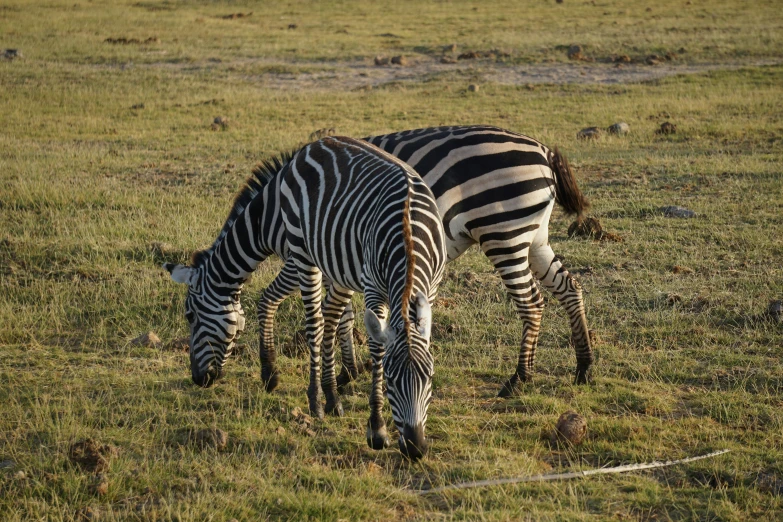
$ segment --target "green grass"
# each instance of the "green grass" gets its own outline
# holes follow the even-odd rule
[[[685,46],[685,59],[700,62],[776,56],[781,18],[773,3],[692,2],[616,3],[512,4],[446,2],[402,7],[344,3],[230,4],[179,2],[70,2],[0,6],[2,46],[21,48],[23,60],[0,61],[0,439],[0,460],[15,464],[0,470],[0,517],[4,520],[74,520],[85,506],[99,512],[102,520],[412,519],[555,520],[770,520],[782,517],[783,328],[762,315],[770,300],[783,298],[783,108],[783,66],[667,78],[646,84],[518,87],[484,84],[478,94],[465,91],[470,75],[448,74],[416,82],[355,91],[273,90],[258,86],[263,75],[329,70],[331,61],[402,52],[420,53],[453,41],[467,49],[508,48],[514,61],[563,60],[555,46],[582,42],[597,56],[620,52],[638,55]],[[159,266],[162,261],[186,261],[193,250],[210,245],[229,209],[232,196],[257,160],[306,140],[311,131],[325,126],[356,136],[421,126],[486,122],[533,135],[567,153],[596,216],[622,243],[566,239],[569,221],[557,212],[551,223],[552,244],[585,286],[588,321],[599,337],[594,386],[574,387],[570,375],[575,364],[565,312],[551,299],[545,311],[534,382],[508,401],[493,398],[515,364],[521,327],[488,261],[474,248],[449,267],[435,310],[435,389],[428,427],[432,451],[420,464],[407,463],[396,448],[374,453],[364,441],[369,380],[364,374],[344,400],[346,418],[328,418],[310,438],[291,419],[291,408],[305,408],[306,359],[281,357],[282,385],[273,395],[264,393],[259,376],[256,324],[248,320],[248,355],[229,361],[226,378],[210,390],[191,385],[186,353],[133,346],[128,340],[152,329],[166,342],[187,335],[182,291]],[[505,486],[420,497],[410,490],[424,486],[683,457],[723,448],[733,450],[726,456],[662,470],[555,483]],[[87,436],[116,447],[105,497],[93,493],[90,475],[69,462],[69,446]],[[589,419],[589,439],[579,448],[551,448],[545,437],[561,412],[574,408]],[[226,429],[230,442],[222,452],[181,443],[183,431],[205,427]],[[632,135],[586,143],[575,140],[580,127],[629,122]],[[279,311],[278,342],[289,340],[304,318],[300,301],[289,300]],[[257,297],[281,265],[274,259],[260,269],[245,292],[244,307],[251,318]],[[674,203],[697,211],[693,220],[666,219],[656,209]],[[112,46],[103,39],[159,37],[154,46]],[[664,119],[678,125],[677,135],[659,136],[653,132]],[[226,131],[209,130],[218,114],[231,119]],[[251,11],[252,17],[225,21],[217,15]],[[388,31],[404,38],[373,37]]]

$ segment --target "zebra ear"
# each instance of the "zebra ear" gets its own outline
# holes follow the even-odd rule
[[[416,324],[419,334],[428,339],[430,338],[432,319],[432,314],[431,307],[427,298],[420,290],[416,296],[416,312],[417,322]]]
[[[384,345],[388,338],[386,330],[387,330],[387,326],[386,321],[379,319],[375,313],[370,309],[368,308],[365,313],[364,321],[367,332],[371,339],[377,343]]]
[[[192,274],[192,269],[184,265],[176,265],[172,263],[165,263],[161,266],[170,273],[173,281],[184,284],[188,283]]]

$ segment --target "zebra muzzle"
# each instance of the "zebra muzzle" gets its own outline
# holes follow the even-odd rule
[[[424,435],[424,427],[422,423],[415,426],[405,425],[402,431],[399,443],[402,454],[408,458],[415,461],[423,457],[428,452],[428,444]]]

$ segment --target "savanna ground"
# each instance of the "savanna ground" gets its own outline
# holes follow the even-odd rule
[[[769,301],[783,298],[783,125],[780,5],[776,2],[681,1],[373,2],[51,1],[7,0],[0,7],[0,46],[18,48],[23,57],[0,62],[0,516],[4,520],[222,520],[293,519],[770,520],[783,517],[783,327],[764,314]],[[514,367],[521,328],[488,261],[474,248],[449,267],[435,310],[436,372],[428,432],[433,445],[427,459],[412,465],[394,448],[375,453],[365,445],[368,377],[363,374],[344,399],[347,416],[315,424],[309,434],[294,420],[293,408],[305,408],[306,359],[281,357],[283,384],[269,395],[260,383],[256,324],[248,320],[245,355],[229,360],[224,380],[207,390],[191,384],[186,353],[171,348],[171,341],[187,335],[182,292],[159,267],[162,261],[186,261],[192,251],[210,245],[229,209],[231,198],[256,161],[306,140],[311,131],[327,126],[357,136],[432,125],[488,123],[529,134],[566,151],[596,216],[620,243],[567,238],[568,218],[557,212],[551,223],[552,244],[584,285],[589,325],[598,335],[594,385],[572,386],[573,357],[565,313],[551,298],[545,311],[535,379],[509,401],[493,398]],[[507,477],[685,457],[725,448],[728,455],[657,471],[421,495],[412,490],[470,480]],[[103,473],[103,485],[68,458],[71,444],[88,437],[117,448]],[[579,447],[551,447],[546,437],[560,414],[570,408],[587,416],[587,440]],[[669,75],[649,73],[647,82],[589,81],[595,74],[613,75],[612,55],[628,55],[635,70],[666,66]],[[293,298],[279,311],[278,342],[286,343],[303,322],[302,304]],[[581,127],[629,122],[631,135],[584,142],[574,136]],[[243,295],[251,318],[257,297],[281,265],[276,259],[262,266]],[[187,431],[219,427],[230,437],[221,451],[188,442]],[[520,79],[517,68],[556,67],[568,74],[542,85]],[[443,46],[453,43],[460,52],[494,50],[493,56],[440,65]],[[414,73],[374,68],[373,56],[405,55]],[[657,209],[678,204],[698,212],[695,219],[666,218]],[[163,339],[163,348],[136,346],[129,340],[151,329]],[[569,62],[565,49],[579,43],[593,62]],[[657,67],[641,63],[648,54],[678,56]],[[677,125],[676,135],[653,133],[666,119]],[[227,128],[209,129],[216,115],[230,119]]]

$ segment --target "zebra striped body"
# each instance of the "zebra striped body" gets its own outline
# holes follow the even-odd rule
[[[378,449],[388,444],[382,415],[384,370],[394,420],[400,434],[400,449],[411,458],[420,458],[426,449],[424,436],[434,364],[429,348],[431,319],[430,302],[434,300],[445,262],[443,227],[432,193],[416,173],[399,160],[364,142],[342,137],[328,137],[306,146],[298,152],[282,173],[281,202],[290,262],[296,266],[307,319],[307,335],[310,348],[310,384],[308,390],[311,412],[323,416],[320,400],[321,383],[326,396],[326,412],[341,414],[334,364],[334,338],[340,318],[354,291],[364,292],[367,309],[366,320],[373,360],[373,385],[370,399],[371,415],[368,425],[368,444]],[[331,283],[322,306],[322,283],[325,276]]]
[[[433,193],[444,225],[448,261],[454,260],[473,244],[479,244],[499,273],[523,323],[521,347],[516,371],[500,390],[500,396],[510,395],[519,384],[531,378],[543,307],[543,298],[536,283],[536,279],[552,292],[568,312],[577,359],[576,383],[587,382],[592,355],[580,286],[557,259],[548,242],[548,223],[556,199],[567,211],[580,214],[587,206],[563,157],[532,138],[487,125],[418,129],[364,139],[406,162],[420,174]],[[272,333],[274,313],[281,302],[295,290],[295,268],[287,262],[279,276],[264,293],[258,305],[261,334],[262,361],[274,356]],[[358,375],[351,339],[353,313],[349,306],[339,328],[342,351],[343,371],[339,379],[342,384]],[[273,365],[261,368],[266,383],[273,376],[276,385],[276,372]]]

